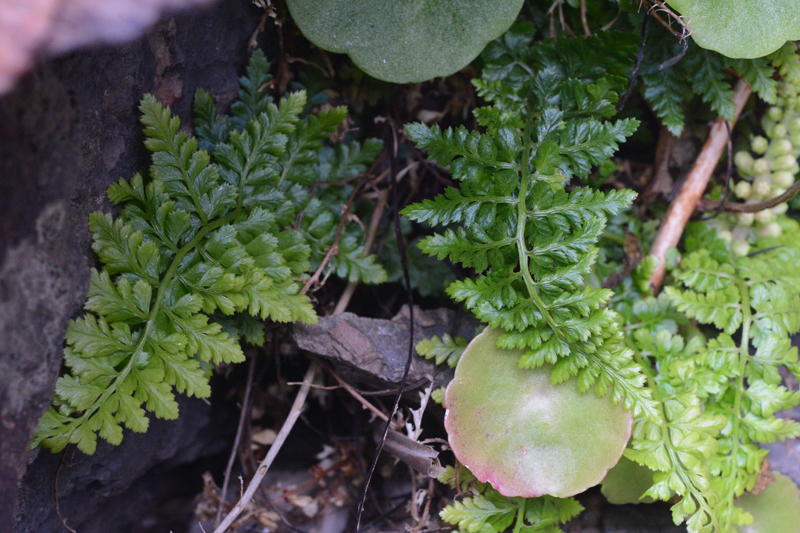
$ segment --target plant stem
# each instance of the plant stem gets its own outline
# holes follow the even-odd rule
[[[659,264],[649,280],[654,292],[658,292],[666,272],[666,253],[668,249],[677,245],[689,219],[706,188],[719,159],[727,144],[728,136],[728,127],[732,129],[750,95],[750,84],[740,79],[735,87],[733,99],[735,108],[734,119],[727,128],[725,119],[719,116],[712,126],[705,144],[676,197],[670,205],[649,254],[659,258]]]
[[[741,278],[737,276],[735,282],[740,292],[741,300],[741,308],[743,316],[739,354],[737,383],[734,393],[735,394],[732,412],[733,421],[731,434],[732,442],[730,459],[736,469],[740,441],[739,434],[739,429],[741,416],[741,402],[744,391],[744,379],[746,367],[749,360],[749,347],[750,345],[749,334],[752,318],[749,295],[749,289],[746,284]]]
[[[518,508],[516,522],[514,528],[513,533],[519,533],[524,523],[524,519],[525,511],[527,503],[527,498],[523,498],[521,503]]]
[[[220,500],[217,513],[215,520],[215,527],[219,525],[222,517],[222,513],[232,470],[242,436],[247,415],[249,408],[249,404],[253,381],[257,357],[253,353],[251,359],[240,415],[239,421],[235,438],[224,475],[224,479],[220,494]]]

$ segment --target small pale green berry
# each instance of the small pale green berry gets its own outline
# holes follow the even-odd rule
[[[771,138],[778,139],[786,137],[788,133],[787,128],[782,124],[776,124],[771,131]]]
[[[794,167],[797,163],[796,158],[792,155],[782,155],[774,160],[773,166],[775,170],[788,170]]]
[[[785,214],[788,209],[788,203],[784,202],[775,206],[771,209],[772,213],[776,215],[781,215]]]
[[[773,142],[770,148],[770,152],[775,155],[778,156],[790,154],[793,148],[792,142],[787,138],[783,138]]]
[[[752,139],[751,144],[752,151],[758,154],[764,154],[768,148],[769,144],[768,140],[762,136],[757,136]]]
[[[774,173],[773,172],[772,179],[773,184],[779,187],[783,188],[787,188],[795,182],[795,178],[793,173],[786,170],[782,170]]]
[[[765,226],[758,234],[762,237],[771,238],[775,238],[781,236],[782,232],[781,226],[776,222],[771,222]]]
[[[763,175],[757,178],[753,183],[752,188],[752,193],[760,197],[764,197],[769,195],[772,189],[772,183],[770,177]]]
[[[757,176],[764,174],[770,171],[770,166],[768,161],[764,158],[760,158],[755,160],[752,166],[753,174]]]
[[[780,121],[783,116],[783,112],[781,108],[777,106],[773,106],[768,110],[767,114],[769,118],[775,121]]]
[[[750,245],[745,241],[741,240],[737,240],[732,242],[731,246],[731,250],[733,254],[737,257],[741,257],[747,255],[750,250]]]
[[[767,224],[773,220],[774,216],[773,212],[769,209],[766,209],[755,213],[754,217],[756,221],[762,224]]]
[[[750,153],[746,151],[740,151],[735,154],[734,158],[734,162],[736,166],[740,173],[748,174],[752,174],[752,168],[754,160]]]
[[[747,227],[752,226],[755,219],[753,213],[740,213],[737,217],[737,221],[739,225]]]
[[[751,184],[748,182],[743,180],[738,182],[735,186],[733,190],[735,194],[738,198],[745,199],[749,199],[751,194]]]

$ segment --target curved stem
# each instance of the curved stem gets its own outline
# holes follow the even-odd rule
[[[261,462],[243,495],[221,524],[215,528],[214,533],[224,533],[243,510],[253,497],[260,484],[300,415],[315,375],[317,365],[313,361],[307,371],[300,389],[289,413],[275,440],[266,456]]]
[[[749,332],[752,320],[752,314],[750,306],[749,293],[749,289],[745,283],[741,278],[737,277],[735,281],[741,296],[741,308],[743,315],[741,341],[739,352],[738,370],[737,383],[734,392],[735,396],[732,412],[733,421],[731,434],[732,438],[732,443],[730,459],[736,465],[740,442],[739,435],[738,437],[741,415],[741,402],[744,391],[744,377],[746,368],[749,358]]]
[[[516,522],[512,533],[520,533],[521,529],[524,524],[524,519],[527,502],[527,498],[523,498],[521,503],[518,508]]]
[[[664,440],[670,463],[676,467],[675,472],[687,488],[690,494],[711,519],[712,531],[717,532],[721,531],[718,517],[708,505],[702,491],[696,488],[683,463],[673,445],[670,424],[661,394],[656,383],[652,368],[626,335],[625,342],[633,352],[635,360],[643,370],[648,388],[654,400],[658,403],[661,419],[657,424],[666,438]]]
[[[704,191],[723,151],[727,145],[729,128],[732,128],[750,95],[750,84],[740,79],[736,86],[733,99],[735,110],[733,123],[729,123],[721,117],[717,118],[712,126],[705,144],[676,197],[671,203],[649,253],[659,258],[659,264],[653,273],[649,281],[654,292],[658,292],[666,272],[666,253],[668,249],[677,245],[688,221]]]

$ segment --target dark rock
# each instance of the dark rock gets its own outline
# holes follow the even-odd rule
[[[0,525],[0,531],[15,521],[19,484],[29,460],[28,446],[37,421],[48,406],[61,363],[63,339],[68,320],[78,316],[88,287],[89,270],[95,261],[90,249],[87,214],[93,210],[111,210],[104,191],[121,176],[128,178],[148,164],[136,106],[144,93],[160,90],[176,99],[172,110],[190,125],[191,97],[198,86],[206,88],[225,106],[235,97],[236,78],[248,58],[247,43],[262,13],[247,0],[229,0],[213,11],[181,16],[155,30],[163,34],[162,39],[144,39],[122,46],[83,52],[39,65],[0,101]],[[142,463],[132,470],[115,470],[108,465],[116,450],[99,451],[93,458],[70,452],[66,460],[78,472],[96,473],[61,479],[65,490],[81,500],[87,516],[123,516],[130,499],[114,503],[112,498],[153,465],[149,457],[162,461],[174,453],[182,453],[181,465],[199,453],[168,446],[162,451],[159,447],[164,438],[196,435],[181,423],[167,422],[159,442],[152,437],[126,434],[124,446],[133,446],[143,458],[126,455],[128,461]],[[62,525],[53,522],[52,481],[54,458],[47,452],[38,455],[22,488],[23,504],[17,528],[21,531],[63,531]],[[161,58],[158,67],[154,54]]]
[[[34,64],[35,55],[63,53],[94,43],[119,43],[136,38],[158,19],[161,13],[211,3],[215,0],[29,0],[23,3],[16,0],[0,0],[0,85],[0,95],[11,89],[16,78]]]
[[[74,447],[68,448],[66,454],[53,454],[47,450],[39,449],[33,452],[35,459],[28,468],[21,484],[19,510],[14,531],[18,533],[65,532],[55,506],[55,480],[58,480],[59,509],[68,526],[83,533],[110,531],[111,523],[115,532],[134,531],[133,526],[160,522],[160,512],[165,502],[180,495],[186,503],[202,489],[201,472],[208,465],[191,466],[198,460],[226,452],[235,429],[236,413],[213,408],[204,401],[178,396],[181,416],[173,422],[151,418],[150,428],[143,434],[127,432],[121,446],[113,446],[101,440],[94,456],[86,456]],[[192,514],[186,508],[184,518],[188,520]]]
[[[360,317],[351,313],[344,313],[320,318],[317,325],[296,324],[293,329],[294,340],[301,349],[331,359],[346,379],[377,384],[396,384],[400,382],[407,359],[409,340],[409,319],[408,306],[404,306],[398,314],[391,320]],[[450,309],[439,309],[424,311],[415,307],[415,314],[414,345],[426,338],[442,335],[446,333],[471,339],[474,335],[477,323],[471,316],[462,316]],[[445,370],[415,353],[406,383],[412,384],[427,381],[427,376],[434,377],[434,387],[446,385],[452,378],[452,370]]]

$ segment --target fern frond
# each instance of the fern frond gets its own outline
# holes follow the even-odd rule
[[[468,341],[462,337],[452,338],[449,334],[445,334],[440,338],[435,336],[429,339],[425,339],[416,345],[416,350],[418,354],[429,359],[434,359],[437,364],[447,364],[449,367],[454,368],[467,345]]]
[[[122,440],[122,424],[135,432],[148,429],[147,410],[161,418],[173,419],[179,414],[173,391],[201,397],[210,396],[209,375],[211,364],[239,362],[245,359],[237,338],[243,335],[248,342],[263,341],[263,325],[254,318],[315,323],[317,315],[296,279],[305,275],[314,261],[332,245],[330,226],[339,220],[303,187],[312,179],[357,175],[378,155],[376,142],[325,151],[321,141],[344,120],[344,108],[302,119],[305,93],[293,93],[275,104],[263,86],[269,78],[267,61],[260,52],[252,57],[232,119],[220,118],[208,93],[198,92],[196,107],[202,144],[212,150],[213,158],[196,139],[179,130],[180,122],[150,94],[142,98],[141,109],[147,148],[153,152],[148,184],[140,174],[109,186],[109,199],[124,206],[118,218],[97,212],[89,216],[94,250],[105,267],[92,271],[85,316],[70,323],[66,336],[65,363],[71,372],[57,381],[53,408],[41,420],[33,442],[57,451],[72,442],[86,453],[94,453],[98,435],[116,445]],[[380,281],[386,274],[364,251],[355,235],[348,233],[342,238],[336,272],[351,280]],[[311,238],[313,231],[285,229],[294,224],[301,209],[313,201],[328,218],[321,237]]]
[[[634,194],[626,191],[602,192],[579,188],[567,194],[563,182],[573,175],[586,176],[593,165],[603,163],[638,126],[636,120],[604,121],[584,116],[611,116],[618,91],[625,84],[617,78],[625,62],[619,52],[599,60],[595,47],[612,49],[607,34],[585,43],[569,39],[544,45],[534,54],[525,51],[529,27],[520,26],[520,36],[494,46],[489,52],[496,61],[514,61],[511,69],[488,68],[486,82],[504,84],[511,92],[495,101],[495,111],[486,109],[478,113],[492,124],[486,134],[414,124],[405,127],[411,139],[441,166],[448,166],[461,188],[450,188],[442,196],[405,208],[404,215],[437,226],[450,226],[424,239],[419,246],[426,253],[476,269],[476,279],[454,282],[447,292],[470,309],[479,319],[505,330],[497,345],[527,350],[520,363],[524,368],[554,363],[553,381],[561,381],[576,375],[582,391],[593,387],[598,395],[608,394],[641,416],[659,419],[639,369],[621,341],[615,312],[605,309],[612,292],[582,287],[583,279],[597,259],[596,242],[609,217],[630,205]],[[519,106],[528,125],[503,110],[507,105]],[[558,57],[571,57],[568,63],[559,62]],[[532,64],[542,68],[533,76]],[[531,71],[526,80],[519,73]]]
[[[755,485],[765,453],[757,444],[797,437],[800,433],[800,424],[773,416],[776,411],[800,405],[800,394],[788,391],[781,383],[778,367],[785,364],[793,373],[798,371],[796,349],[790,347],[789,336],[800,330],[800,298],[797,294],[798,273],[795,260],[800,250],[791,246],[733,260],[729,254],[712,254],[710,245],[686,255],[676,276],[685,289],[667,288],[668,297],[681,310],[702,323],[712,324],[723,332],[700,349],[692,359],[669,363],[669,385],[663,384],[664,390],[683,390],[705,399],[705,416],[724,419],[725,430],[715,438],[717,451],[707,458],[711,476],[710,489],[719,499],[716,514],[720,531],[726,531],[747,521],[747,514],[735,507],[736,500]],[[709,234],[698,237],[698,246],[703,238],[717,238]],[[735,342],[733,334],[738,334],[742,339]]]

